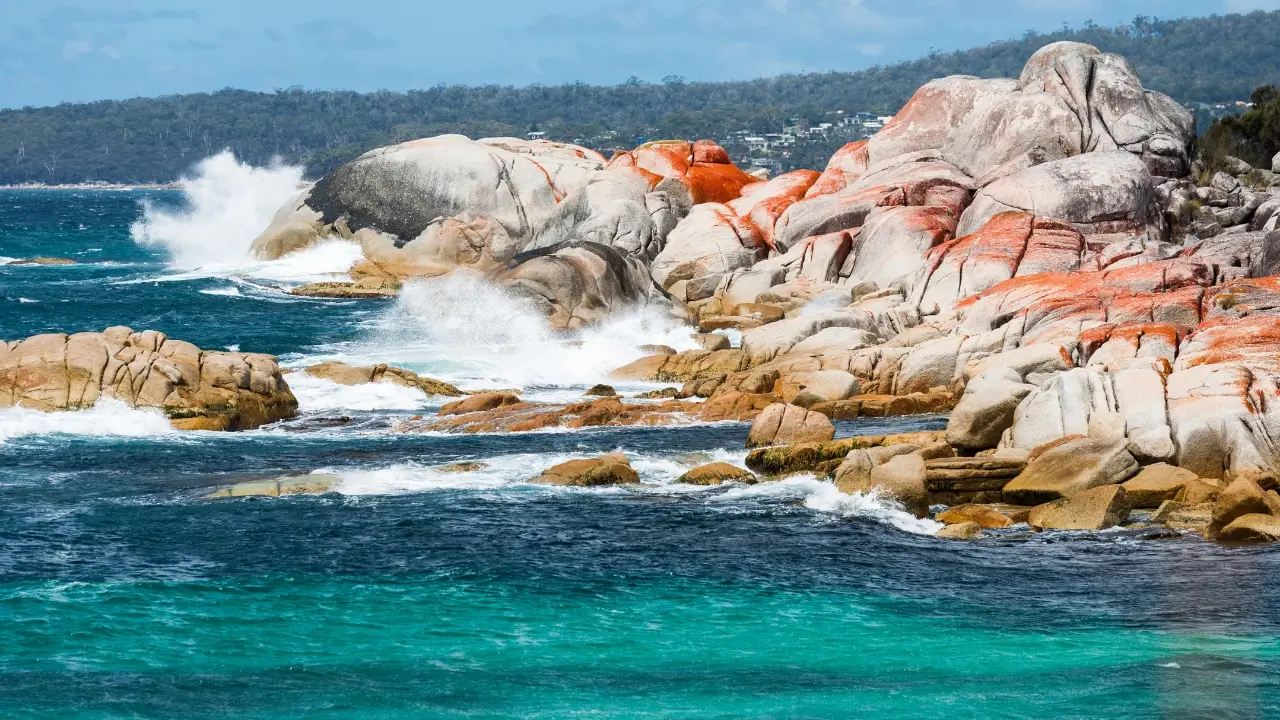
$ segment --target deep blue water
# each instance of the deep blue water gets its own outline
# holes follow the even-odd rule
[[[1163,718],[1280,717],[1277,554],[1268,548],[1228,549],[1184,537],[1157,538],[1128,530],[1094,535],[1009,533],[974,543],[947,543],[917,532],[891,511],[804,478],[746,488],[681,491],[666,485],[681,470],[712,457],[741,461],[745,425],[491,436],[409,435],[393,431],[395,420],[431,409],[311,389],[303,397],[303,417],[280,427],[240,434],[162,433],[140,423],[137,438],[115,435],[142,421],[128,411],[111,411],[85,426],[0,411],[0,717],[343,717],[624,717]],[[300,365],[311,357],[389,352],[404,346],[387,324],[418,306],[294,299],[272,288],[278,281],[220,275],[174,280],[165,249],[140,247],[129,238],[143,192],[0,192],[0,256],[58,255],[82,261],[72,267],[0,267],[0,338],[124,325],[158,329],[200,345],[277,353]],[[617,450],[628,452],[647,485],[641,490],[553,490],[521,482],[562,458]],[[340,491],[323,496],[209,501],[200,496],[233,481],[318,470],[341,476]],[[938,426],[938,419],[848,422],[842,434]],[[433,467],[463,459],[487,464],[475,473],[441,473]],[[518,348],[513,362],[537,364],[544,347]],[[415,368],[430,372],[441,357],[427,352]],[[572,382],[540,391],[578,393]]]

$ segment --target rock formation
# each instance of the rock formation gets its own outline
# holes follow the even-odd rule
[[[251,353],[204,351],[190,343],[171,339],[157,331],[136,332],[126,327],[111,327],[100,333],[44,334],[6,343],[0,340],[0,408],[23,407],[43,411],[85,410],[103,398],[114,398],[135,407],[161,409],[176,428],[191,430],[245,430],[295,416],[298,406],[273,356]]]

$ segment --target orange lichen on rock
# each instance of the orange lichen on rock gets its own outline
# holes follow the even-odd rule
[[[774,231],[777,221],[792,204],[804,197],[807,191],[820,176],[816,171],[806,170],[797,170],[779,176],[771,180],[753,184],[744,188],[741,197],[728,203],[729,207],[744,220],[754,224],[765,244],[772,248]]]
[[[726,203],[739,197],[744,188],[759,181],[732,164],[727,152],[713,141],[701,140],[694,143],[676,140],[665,140],[646,143],[632,151],[616,153],[609,163],[608,168],[634,167],[658,177],[678,179],[688,188],[695,204],[710,202]]]
[[[813,197],[839,192],[858,180],[867,170],[869,163],[866,139],[845,145],[832,156],[825,170],[806,192],[805,197]]]

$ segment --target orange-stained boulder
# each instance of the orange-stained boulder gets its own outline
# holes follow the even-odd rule
[[[916,281],[915,295],[922,307],[938,306],[941,311],[949,310],[960,300],[978,294],[1008,279],[1049,272],[1076,271],[1079,267],[1085,245],[1083,236],[1070,225],[1020,212],[1007,212],[996,215],[976,233],[935,246],[928,254],[922,277]]]
[[[802,199],[820,175],[812,170],[797,170],[744,188],[742,196],[728,203],[731,209],[742,218],[752,223],[757,229],[765,244],[772,248],[775,225],[786,209],[798,200]]]
[[[710,202],[726,203],[739,197],[743,188],[758,181],[733,165],[726,151],[712,141],[702,140],[694,142],[670,140],[646,143],[631,151],[624,151],[616,154],[607,167],[636,167],[658,177],[678,179],[688,187],[695,204]]]
[[[869,158],[866,139],[845,145],[833,155],[824,171],[806,192],[805,197],[812,197],[839,192],[858,180],[866,171],[869,165]]]

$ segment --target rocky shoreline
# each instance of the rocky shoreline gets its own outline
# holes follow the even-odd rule
[[[843,492],[875,493],[945,525],[939,536],[964,540],[1023,523],[1034,529],[1168,528],[1226,541],[1276,540],[1280,530],[1280,174],[1235,161],[1227,172],[1210,173],[1197,154],[1194,119],[1170,98],[1145,89],[1125,59],[1076,43],[1055,43],[1036,52],[1017,79],[944,78],[926,85],[877,136],[841,148],[823,171],[797,171],[770,179],[742,172],[714,142],[661,141],[606,159],[589,149],[553,142],[440,136],[373,150],[321,179],[282,209],[252,247],[266,261],[333,239],[358,244],[363,258],[350,269],[350,281],[296,287],[291,293],[324,298],[390,298],[407,283],[471,272],[538,311],[550,327],[570,334],[642,307],[687,325],[698,350],[646,347],[646,355],[612,373],[614,380],[671,385],[646,397],[619,397],[602,389],[572,404],[529,403],[513,392],[467,392],[398,368],[328,365],[305,371],[343,385],[386,381],[461,400],[396,425],[396,432],[482,433],[729,421],[750,422],[748,470],[699,467],[688,482],[752,482],[805,472],[828,478]],[[113,328],[102,333],[40,336],[0,346],[0,405],[78,410],[104,395],[163,410],[180,428],[244,430],[293,416],[297,405],[274,357],[207,352],[156,333]],[[836,439],[836,422],[858,418],[949,413],[947,429],[937,433]],[[612,455],[539,474],[534,482],[590,486],[636,482],[625,457]],[[278,481],[273,494],[325,491],[324,481]]]

